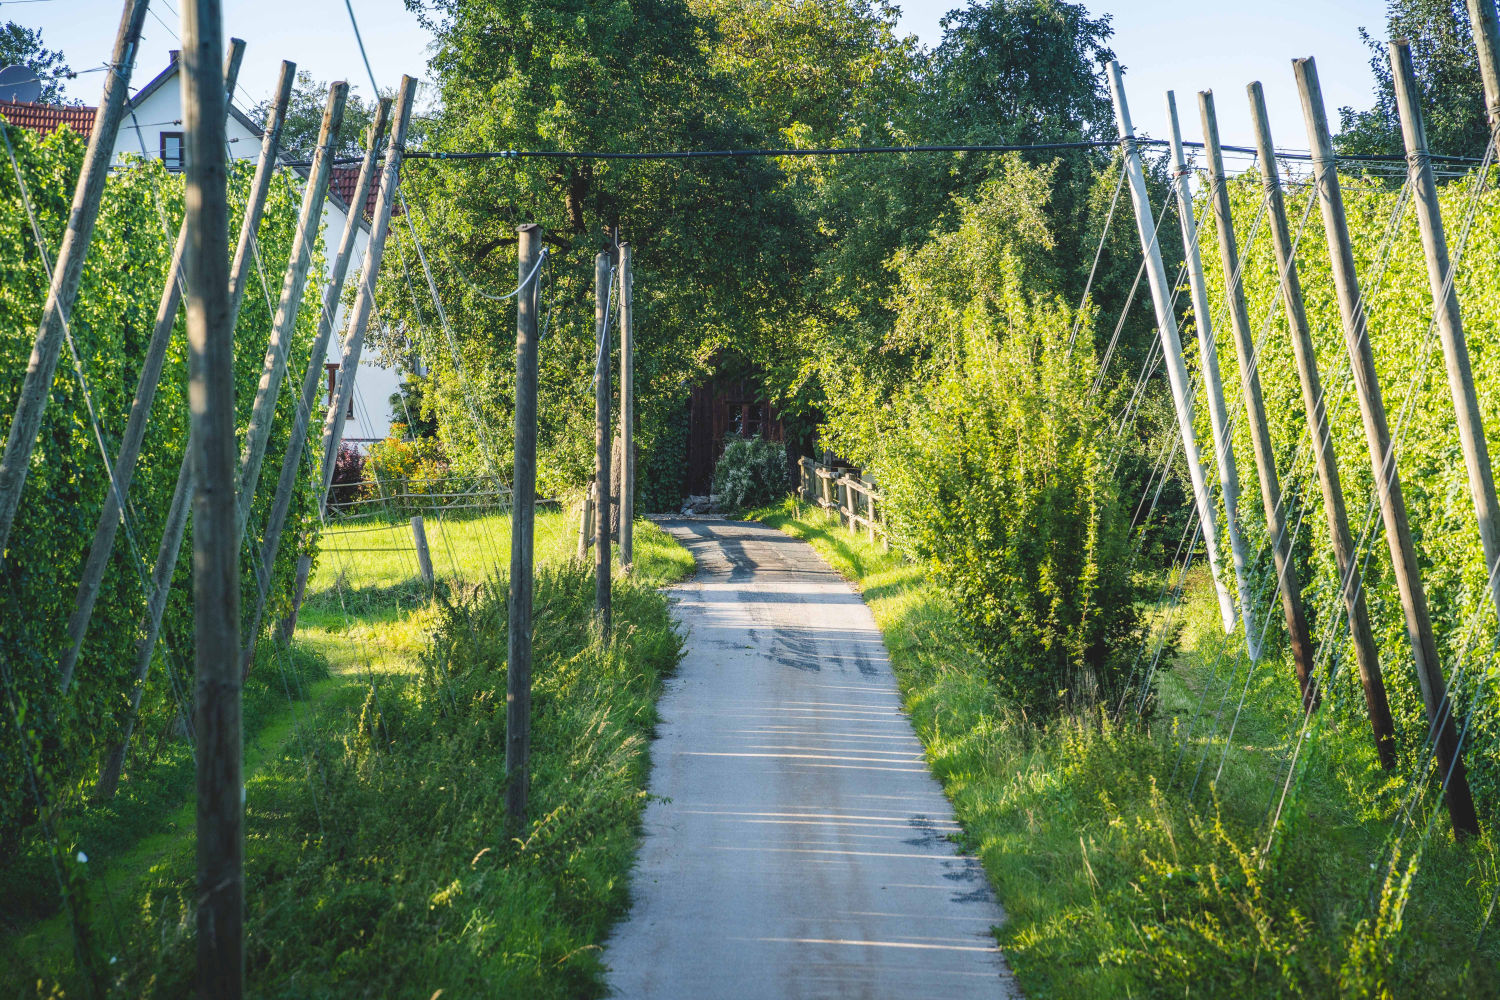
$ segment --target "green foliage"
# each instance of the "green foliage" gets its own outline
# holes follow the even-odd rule
[[[1410,208],[1391,226],[1398,194],[1376,179],[1342,178],[1356,262],[1368,311],[1368,333],[1397,451],[1397,459],[1438,646],[1461,720],[1474,708],[1467,739],[1470,780],[1483,815],[1497,815],[1500,800],[1500,670],[1486,654],[1497,634],[1486,585],[1487,576],[1440,347],[1431,325],[1432,301],[1416,219]],[[1332,438],[1353,531],[1371,520],[1378,526],[1366,542],[1373,556],[1363,563],[1363,584],[1405,760],[1410,762],[1428,731],[1397,589],[1378,524],[1369,451],[1353,390],[1320,214],[1314,207],[1299,243],[1299,272],[1326,394]],[[1316,636],[1339,611],[1338,578],[1312,465],[1305,413],[1284,311],[1274,307],[1279,281],[1270,241],[1263,237],[1242,257],[1241,277],[1256,330],[1270,321],[1258,365],[1279,470],[1290,499],[1303,506],[1299,571]],[[1500,172],[1492,171],[1474,216],[1456,280],[1477,392],[1492,455],[1500,445],[1500,306],[1491,262],[1500,251]],[[1441,206],[1456,259],[1472,190],[1473,177],[1440,188]],[[1260,205],[1261,179],[1251,172],[1229,184],[1237,232],[1248,233]],[[1223,314],[1223,278],[1212,220],[1200,232],[1213,308]],[[1256,490],[1243,491],[1239,513],[1252,547],[1265,552],[1263,511]],[[1239,360],[1227,337],[1219,336],[1220,363],[1226,385],[1237,384]],[[1352,718],[1361,714],[1356,673],[1344,669],[1334,683],[1355,694],[1341,701]],[[1243,420],[1233,442],[1242,462],[1253,453]],[[1290,198],[1288,213],[1300,223],[1306,193]],[[1352,662],[1346,637],[1335,644],[1344,663]],[[1265,593],[1272,571],[1264,559],[1259,580]],[[1272,633],[1283,636],[1280,614],[1271,614]],[[1207,419],[1200,419],[1200,440],[1207,440]]]
[[[1387,39],[1409,40],[1430,147],[1435,152],[1480,158],[1491,135],[1485,109],[1484,91],[1465,0],[1389,0],[1385,29],[1374,36],[1362,27],[1359,34],[1371,53],[1369,64],[1376,82],[1375,107],[1362,111],[1349,107],[1340,108],[1341,130],[1334,143],[1341,153],[1359,155],[1405,155]]]
[[[622,911],[645,793],[647,752],[661,681],[679,659],[681,641],[659,588],[692,572],[692,558],[650,523],[638,523],[635,573],[614,583],[615,634],[606,641],[593,622],[593,571],[569,559],[573,540],[564,514],[538,514],[529,817],[513,830],[505,822],[506,580],[468,587],[454,574],[438,592],[412,585],[413,565],[403,552],[342,567],[321,567],[314,577],[294,651],[322,650],[334,672],[297,704],[281,703],[276,732],[262,731],[247,766],[246,863],[247,981],[259,996],[464,994],[569,999],[603,994],[599,949],[609,924]],[[190,762],[170,791],[188,802],[179,832],[94,877],[82,947],[115,993],[168,998],[192,992],[194,908]],[[0,950],[0,989],[9,995],[43,986],[68,995],[86,990],[73,936],[63,927],[7,938]],[[470,572],[506,541],[507,518],[491,517],[452,524],[456,574]],[[328,541],[369,546],[370,534],[333,526]]]
[[[545,330],[540,349],[538,489],[551,496],[575,489],[592,471],[593,265],[607,230],[618,225],[634,249],[636,376],[642,467],[649,466],[656,442],[672,448],[676,407],[683,385],[702,374],[718,343],[735,342],[786,299],[784,275],[802,256],[786,200],[774,192],[778,166],[765,160],[679,163],[511,160],[451,168],[436,161],[410,161],[402,187],[412,210],[395,230],[379,296],[389,342],[378,344],[388,358],[406,352],[408,339],[430,369],[428,398],[447,452],[460,469],[510,476],[515,307],[493,300],[516,286],[515,227],[525,221],[544,225],[552,261],[541,274],[540,307]],[[713,71],[705,45],[715,27],[680,0],[656,0],[612,7],[582,2],[441,0],[413,4],[437,34],[434,67],[443,99],[425,140],[428,149],[702,149],[761,144],[738,112],[741,101],[731,81]],[[407,224],[419,234],[452,331],[451,341],[431,306]]]
[[[373,443],[367,453],[363,472],[366,483],[362,500],[376,502],[387,514],[408,516],[436,504],[440,505],[449,499],[449,494],[461,488],[470,481],[450,475],[450,464],[439,441],[434,438],[403,439],[405,425],[394,422],[386,439]],[[368,505],[362,505],[362,510],[369,510]]]
[[[1212,588],[1202,572],[1191,579],[1186,655],[1163,683],[1162,707],[1147,726],[1117,725],[1096,713],[1071,714],[1040,724],[997,690],[983,657],[968,643],[960,609],[924,568],[846,531],[827,515],[790,502],[756,515],[813,544],[829,563],[860,586],[880,626],[912,721],[964,830],[963,846],[979,855],[1008,917],[996,935],[1026,997],[1110,1000],[1121,997],[1500,997],[1500,940],[1492,933],[1475,947],[1475,933],[1500,877],[1495,837],[1466,846],[1433,837],[1413,869],[1417,834],[1410,834],[1391,878],[1384,862],[1400,785],[1382,782],[1363,726],[1341,725],[1323,730],[1302,759],[1302,793],[1285,815],[1274,849],[1266,851],[1264,806],[1282,786],[1288,731],[1295,734],[1297,689],[1286,657],[1262,664],[1246,692],[1239,732],[1219,782],[1210,782],[1225,745],[1188,726],[1205,687],[1217,699],[1222,635]],[[1418,829],[1442,802],[1431,794],[1418,803]],[[1195,796],[1189,793],[1200,758],[1209,762]]]
[[[786,494],[790,485],[790,476],[785,445],[759,437],[749,438],[735,436],[726,439],[724,450],[715,467],[713,478],[713,491],[723,509],[732,510],[763,505],[778,499]]]
[[[31,29],[13,21],[7,21],[0,28],[0,67],[18,65],[31,69],[41,81],[42,86],[37,102],[47,104],[68,103],[64,97],[62,80],[72,74],[62,52],[44,48],[41,29]]]
[[[925,353],[943,359],[933,379],[910,387],[885,423],[877,467],[895,539],[915,557],[928,562],[949,592],[1003,692],[1029,712],[1051,713],[1069,705],[1119,701],[1140,631],[1130,564],[1129,507],[1114,481],[1108,413],[1091,389],[1098,367],[1089,346],[1088,316],[1078,317],[1062,302],[1026,290],[1022,276],[1037,269],[1025,255],[1048,248],[1050,240],[1039,214],[1015,212],[1009,199],[1027,202],[1025,189],[996,180],[977,200],[963,202],[958,230],[935,238],[929,251],[902,262],[905,290],[896,333],[927,344]],[[1043,185],[1047,174],[1016,165],[1012,173]],[[1086,329],[1072,348],[1070,336],[1080,323]]]
[[[131,489],[129,522],[118,533],[71,691],[61,694],[57,667],[83,564],[107,490],[108,473],[89,417],[90,398],[112,463],[126,421],[181,218],[181,178],[150,162],[111,172],[68,328],[90,396],[86,399],[68,347],[64,346],[13,529],[0,594],[0,649],[14,684],[7,692],[27,734],[19,741],[7,707],[0,742],[0,862],[15,851],[20,828],[36,816],[37,800],[29,781],[27,755],[38,772],[38,793],[51,810],[71,811],[92,785],[100,758],[115,741],[127,716],[145,589],[187,441],[186,348],[178,320]],[[0,170],[0,369],[24,372],[49,285],[13,170]],[[142,731],[151,731],[190,711],[191,655],[192,620],[189,541],[183,548],[142,710]],[[66,129],[44,139],[12,128],[8,134],[50,255],[60,242],[84,149],[82,139]],[[236,398],[239,429],[247,424],[271,321],[266,294],[254,286],[244,301],[236,332]],[[317,526],[310,471],[305,464],[271,582],[270,614],[284,612],[297,559],[315,541]],[[297,183],[284,174],[273,184],[258,238],[262,268],[272,277],[284,271],[301,199]],[[305,364],[317,311],[317,291],[311,282],[292,343],[289,371],[300,372]],[[278,469],[290,434],[296,393],[281,393],[264,468]],[[0,384],[0,420],[13,415],[22,382],[18,377]],[[274,490],[262,489],[251,507],[252,538],[263,529]],[[242,162],[233,173],[231,204],[242,205],[251,172]],[[245,573],[242,607],[254,607],[254,576]],[[138,740],[130,766],[148,759]]]

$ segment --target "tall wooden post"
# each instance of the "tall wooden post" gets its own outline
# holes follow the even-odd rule
[[[1445,795],[1456,836],[1478,833],[1478,823],[1454,726],[1442,668],[1433,633],[1424,588],[1411,535],[1396,460],[1370,344],[1367,317],[1358,282],[1331,139],[1314,60],[1306,58],[1293,63],[1301,97],[1347,350],[1350,357],[1381,511],[1417,673],[1430,724],[1436,729],[1436,753],[1445,777]]]
[[[397,96],[391,143],[386,152],[376,204],[357,294],[342,346],[340,367],[336,379],[334,397],[326,412],[320,448],[322,459],[318,504],[320,513],[325,511],[362,350],[364,335],[373,311],[375,290],[389,226],[416,86],[414,78],[404,76]],[[291,613],[283,627],[283,634],[289,636],[295,625],[311,565],[311,554],[304,554],[299,560]]]
[[[1241,618],[1250,659],[1259,660],[1262,637],[1255,634],[1253,604],[1245,578],[1247,557],[1238,522],[1240,487],[1211,318],[1211,308],[1201,259],[1192,193],[1189,184],[1189,172],[1184,156],[1174,92],[1166,94],[1174,169],[1173,178],[1194,314],[1194,321],[1200,352],[1204,391],[1208,401],[1215,460],[1223,502]]]
[[[240,672],[237,667],[239,611],[238,536],[235,526],[234,316],[229,307],[227,178],[220,12],[218,0],[188,0],[182,6],[182,88],[185,138],[187,246],[184,261],[189,369],[190,447],[196,487],[193,498],[197,769],[197,928],[198,992],[201,997],[236,1000],[243,990],[243,798]]]
[[[297,474],[303,458],[311,417],[323,379],[326,354],[346,278],[355,240],[376,168],[379,141],[383,137],[391,107],[391,99],[379,100],[354,190],[350,198],[346,222],[328,281],[323,293],[317,329],[311,349],[288,447],[285,453],[259,556],[260,570],[256,578],[257,598],[245,642],[241,671],[248,673],[261,627],[271,577],[285,524],[295,492]]]
[[[330,85],[319,137],[305,187],[302,206],[277,307],[241,453],[236,525],[243,536],[247,522],[273,422],[280,388],[287,367],[313,249],[320,233],[323,208],[347,98],[348,83],[336,82]],[[351,215],[348,224],[355,225],[358,217]]]
[[[4,564],[9,538],[24,487],[24,483],[51,390],[65,330],[74,303],[97,218],[119,126],[128,97],[129,82],[146,13],[148,0],[126,0],[114,45],[112,59],[74,195],[61,246],[53,267],[50,284],[0,466],[0,565]]]
[[[1475,388],[1453,270],[1451,266],[1435,181],[1432,171],[1418,87],[1407,42],[1396,41],[1389,44],[1397,100],[1437,324],[1446,363],[1446,370],[1484,554],[1492,603],[1500,617],[1500,504],[1497,500],[1490,457]]]
[[[1389,770],[1396,766],[1394,729],[1358,564],[1350,532],[1337,459],[1327,418],[1326,401],[1296,265],[1294,239],[1288,222],[1263,93],[1259,82],[1250,84],[1248,90],[1277,265],[1308,427],[1312,436],[1316,469],[1331,541],[1340,578],[1340,589],[1380,765]]]
[[[289,61],[282,62],[273,114],[267,121],[262,134],[262,146],[253,177],[230,271],[230,301],[236,318],[245,292],[254,251],[254,245],[270,185],[274,175],[282,130],[285,124],[285,111],[296,76],[296,64]]]
[[[1497,12],[1495,0],[1466,0],[1479,65],[1484,85],[1487,113],[1492,130],[1500,130],[1500,16]]]
[[[1255,461],[1284,617],[1305,711],[1311,711],[1317,704],[1317,688],[1313,676],[1315,653],[1301,597],[1301,586],[1292,560],[1291,541],[1287,533],[1278,476],[1258,372],[1255,340],[1240,275],[1240,263],[1212,92],[1200,92],[1199,100],[1208,169],[1209,193],[1214,214],[1232,327],[1238,354],[1240,384]]]
[[[327,411],[322,442],[323,461],[320,506],[326,504],[326,496],[331,484],[346,417],[362,352],[364,335],[373,311],[376,286],[389,226],[412,109],[417,80],[405,75],[398,93],[390,147],[386,150],[375,214],[366,251],[365,262],[343,347],[333,400]]]
[[[634,420],[634,362],[632,250],[627,242],[620,245],[619,281],[620,365],[620,431],[622,471],[621,480],[619,543],[622,572],[629,574],[633,566],[633,521],[636,474],[636,458],[633,438]]]
[[[611,553],[610,516],[613,500],[610,496],[610,408],[610,354],[608,306],[611,286],[610,255],[600,252],[595,260],[596,332],[595,406],[596,481],[599,491],[597,506],[595,542],[596,609],[605,635],[609,633],[611,626]]]
[[[69,688],[121,520],[122,505],[130,489],[181,302],[182,282],[182,259],[188,234],[184,223],[179,234],[165,280],[153,328],[153,333],[143,359],[137,385],[104,501],[85,563],[67,628],[66,643],[59,667],[62,692]],[[243,40],[231,39],[224,70],[226,95],[233,94],[245,46]]]
[[[535,486],[536,467],[538,351],[536,284],[532,284],[517,295],[516,367],[512,493],[511,553],[508,598],[508,633],[506,741],[506,808],[513,830],[526,823],[529,777]],[[518,282],[526,282],[541,255],[542,231],[539,225],[525,224],[518,228]]]
[[[1190,382],[1183,357],[1176,319],[1171,306],[1172,288],[1162,259],[1139,152],[1135,139],[1118,62],[1112,59],[1108,65],[1108,74],[1125,164],[1161,340],[1171,392],[1211,571],[1220,606],[1223,626],[1226,633],[1234,629],[1236,613],[1233,599],[1221,578],[1218,539],[1218,518],[1211,498],[1194,428],[1193,402],[1189,392]]]
[[[184,456],[164,526],[147,600],[147,609],[141,625],[142,638],[137,645],[137,679],[146,678],[159,633],[170,584],[176,568],[189,516],[188,506],[195,491],[190,450]],[[253,247],[275,165],[284,115],[279,113],[267,125],[240,232],[235,256],[228,275],[228,311],[233,320],[237,322],[249,275]],[[295,64],[283,62],[276,106],[284,112],[295,76]]]

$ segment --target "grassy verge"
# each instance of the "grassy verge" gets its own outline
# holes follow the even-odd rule
[[[606,642],[591,623],[592,574],[569,560],[572,539],[563,516],[553,511],[538,516],[532,774],[529,824],[507,831],[503,821],[506,612],[505,584],[474,584],[508,553],[508,524],[500,517],[427,526],[440,587],[422,585],[405,536],[355,528],[331,533],[290,651],[263,649],[251,682],[267,687],[265,718],[247,741],[246,889],[247,977],[253,996],[392,996],[473,995],[575,997],[600,993],[597,944],[621,907],[644,793],[646,749],[661,679],[678,661],[679,641],[657,587],[692,572],[692,557],[651,524],[637,526],[635,576],[615,583],[616,634]],[[138,818],[126,834],[90,843],[90,861],[68,876],[88,880],[75,921],[64,914],[22,925],[0,942],[0,994],[188,995],[193,963],[191,762],[122,790],[119,809]],[[312,665],[294,678],[276,669],[275,661]],[[72,830],[99,823],[92,810],[81,813]]]
[[[1454,845],[1441,827],[1427,842],[1402,909],[1400,884],[1385,884],[1371,868],[1387,846],[1403,782],[1380,773],[1360,726],[1321,725],[1303,747],[1276,841],[1264,851],[1267,814],[1284,783],[1297,714],[1297,693],[1285,658],[1268,655],[1247,678],[1247,664],[1221,653],[1212,594],[1204,577],[1191,585],[1179,656],[1159,680],[1159,708],[1150,723],[1117,725],[1096,716],[1036,725],[1007,705],[970,649],[952,607],[921,569],[845,531],[826,515],[791,502],[756,512],[757,518],[811,543],[830,564],[862,589],[886,640],[903,695],[934,772],[952,800],[971,849],[981,858],[1009,918],[998,935],[1028,998],[1205,997],[1500,997],[1500,932],[1475,940],[1498,876],[1494,833],[1470,845]],[[1421,804],[1416,831],[1404,840],[1403,858],[1411,858],[1435,799]],[[1233,741],[1224,738],[1238,709]]]

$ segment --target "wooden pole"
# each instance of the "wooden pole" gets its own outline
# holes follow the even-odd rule
[[[1233,599],[1221,579],[1217,516],[1210,493],[1194,427],[1193,402],[1189,393],[1190,383],[1182,352],[1176,320],[1171,308],[1172,288],[1162,259],[1139,152],[1135,140],[1118,61],[1109,60],[1108,74],[1140,240],[1144,255],[1174,406],[1211,571],[1220,606],[1223,627],[1226,633],[1234,630],[1236,613]]]
[[[426,535],[423,517],[415,514],[410,520],[419,568],[423,580],[430,586],[435,582],[435,578]]]
[[[620,437],[623,468],[621,478],[619,545],[622,572],[628,575],[633,567],[633,523],[636,482],[636,457],[633,437],[635,401],[634,383],[633,286],[632,251],[628,243],[620,244],[619,286],[620,302],[619,312],[620,332]]]
[[[377,200],[356,299],[343,343],[340,367],[336,377],[334,396],[326,412],[320,448],[322,459],[318,504],[320,514],[325,511],[362,350],[364,335],[373,311],[375,290],[389,226],[417,81],[405,75],[397,96],[391,143],[386,152]],[[313,557],[308,553],[300,556],[291,612],[283,626],[283,636],[290,636],[295,626]]]
[[[279,392],[289,361],[296,320],[300,310],[313,249],[319,237],[324,202],[347,99],[348,83],[336,82],[330,85],[317,146],[309,172],[300,215],[277,307],[241,453],[236,523],[240,534],[244,534],[274,419]],[[296,442],[289,442],[288,447],[296,447]]]
[[[25,480],[50,393],[66,327],[73,307],[97,218],[119,126],[127,100],[130,77],[147,8],[147,0],[126,0],[116,38],[111,62],[72,202],[67,226],[52,271],[50,284],[0,466],[0,565],[4,564],[9,538],[24,487]]]
[[[1500,617],[1500,504],[1497,499],[1490,457],[1472,373],[1453,269],[1450,261],[1436,185],[1431,166],[1420,97],[1408,44],[1404,41],[1390,42],[1390,53],[1397,100],[1437,324],[1445,358],[1446,370],[1488,574],[1489,591],[1497,613]]]
[[[1478,833],[1478,823],[1457,738],[1405,506],[1394,447],[1389,430],[1370,343],[1365,306],[1361,296],[1322,95],[1314,61],[1310,58],[1293,61],[1302,103],[1347,350],[1350,357],[1381,511],[1418,677],[1429,720],[1436,733],[1436,754],[1445,777],[1444,792],[1457,837]]]
[[[610,496],[611,466],[610,435],[610,347],[608,306],[611,282],[611,265],[609,253],[599,253],[595,259],[596,333],[595,403],[596,484],[599,492],[596,506],[595,549],[596,611],[605,634],[609,633],[611,625],[611,557],[610,514],[614,499]]]
[[[136,683],[144,683],[159,634],[171,581],[175,572],[189,516],[189,505],[194,492],[192,452],[190,448],[184,455],[173,497],[165,522],[152,577],[152,588],[147,597],[147,609],[140,628],[143,639],[137,645]],[[295,64],[283,62],[277,96],[277,114],[267,124],[255,175],[252,181],[235,257],[228,274],[228,308],[230,316],[237,321],[247,282],[252,256],[250,252],[263,211],[275,162],[286,106],[295,77]]]
[[[1193,198],[1189,183],[1190,172],[1185,160],[1174,92],[1168,91],[1166,95],[1174,166],[1173,181],[1188,272],[1204,392],[1208,401],[1215,460],[1223,502],[1241,619],[1251,661],[1260,659],[1261,637],[1254,634],[1254,608],[1245,576],[1248,559],[1239,528],[1238,506],[1240,486],[1211,317],[1211,309],[1201,258]]]
[[[332,482],[336,460],[363,346],[364,335],[373,311],[376,286],[389,226],[415,93],[416,79],[404,75],[398,95],[391,144],[386,152],[374,219],[365,255],[365,263],[343,347],[333,400],[328,409],[323,434],[323,463],[320,506],[326,506],[326,498]]]
[[[268,119],[262,135],[262,146],[253,178],[230,272],[230,300],[233,315],[237,317],[247,285],[256,236],[276,166],[276,158],[285,121],[285,114],[296,75],[296,64],[289,61],[283,61],[279,76],[273,115]]]
[[[1214,214],[1232,327],[1239,358],[1239,377],[1277,578],[1280,598],[1305,712],[1313,710],[1319,700],[1313,674],[1315,655],[1287,533],[1278,476],[1258,372],[1255,341],[1240,275],[1240,263],[1212,92],[1200,92],[1199,101],[1208,167],[1209,193]]]
[[[1389,705],[1346,511],[1337,458],[1327,418],[1326,401],[1296,265],[1294,241],[1287,216],[1261,84],[1255,82],[1248,89],[1275,253],[1307,423],[1313,438],[1315,463],[1332,545],[1341,583],[1340,589],[1380,765],[1389,770],[1396,766],[1394,731]]]
[[[529,782],[530,712],[531,698],[533,565],[537,422],[538,345],[536,289],[535,282],[517,294],[516,367],[512,493],[513,500],[508,605],[506,752],[506,809],[512,828],[519,830],[526,823]],[[518,228],[518,281],[525,282],[535,269],[542,250],[542,231],[539,225],[525,224]]]
[[[184,257],[189,364],[190,452],[194,468],[193,525],[197,764],[197,945],[199,996],[221,1000],[237,1000],[243,990],[243,794],[240,672],[237,668],[239,611],[238,543],[234,497],[235,431],[233,346],[235,320],[229,298],[227,180],[220,12],[218,0],[188,0],[182,6],[182,89],[185,139],[187,248]]]
[[[295,492],[297,476],[306,447],[311,417],[323,379],[324,364],[354,245],[376,168],[379,141],[383,137],[391,108],[391,99],[379,100],[355,187],[348,205],[348,213],[329,279],[324,291],[317,329],[311,349],[288,447],[284,454],[276,491],[270,511],[260,554],[256,605],[250,621],[242,662],[242,672],[247,674],[253,660],[279,545]]]
[[[1500,130],[1500,16],[1497,12],[1495,0],[1467,0],[1467,6],[1480,69],[1484,85],[1487,113],[1492,130]]]
[[[181,302],[182,282],[182,260],[187,238],[185,222],[180,230],[161,295],[152,334],[142,363],[136,390],[104,500],[81,577],[67,629],[66,645],[59,666],[62,692],[69,689],[103,577],[109,563],[121,517],[122,504],[129,493]],[[226,94],[232,96],[245,47],[244,40],[231,39],[224,70]]]

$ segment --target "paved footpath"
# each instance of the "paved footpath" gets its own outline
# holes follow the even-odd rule
[[[699,562],[696,577],[675,590],[675,613],[687,632],[686,656],[661,699],[644,839],[632,881],[633,907],[605,948],[610,987],[623,1000],[795,1000],[799,998],[1019,998],[1019,993],[989,930],[1004,919],[976,859],[959,854],[948,836],[958,831],[950,806],[925,766],[920,744],[903,712],[880,634],[866,605],[806,544],[759,524],[709,520],[664,523]]]

